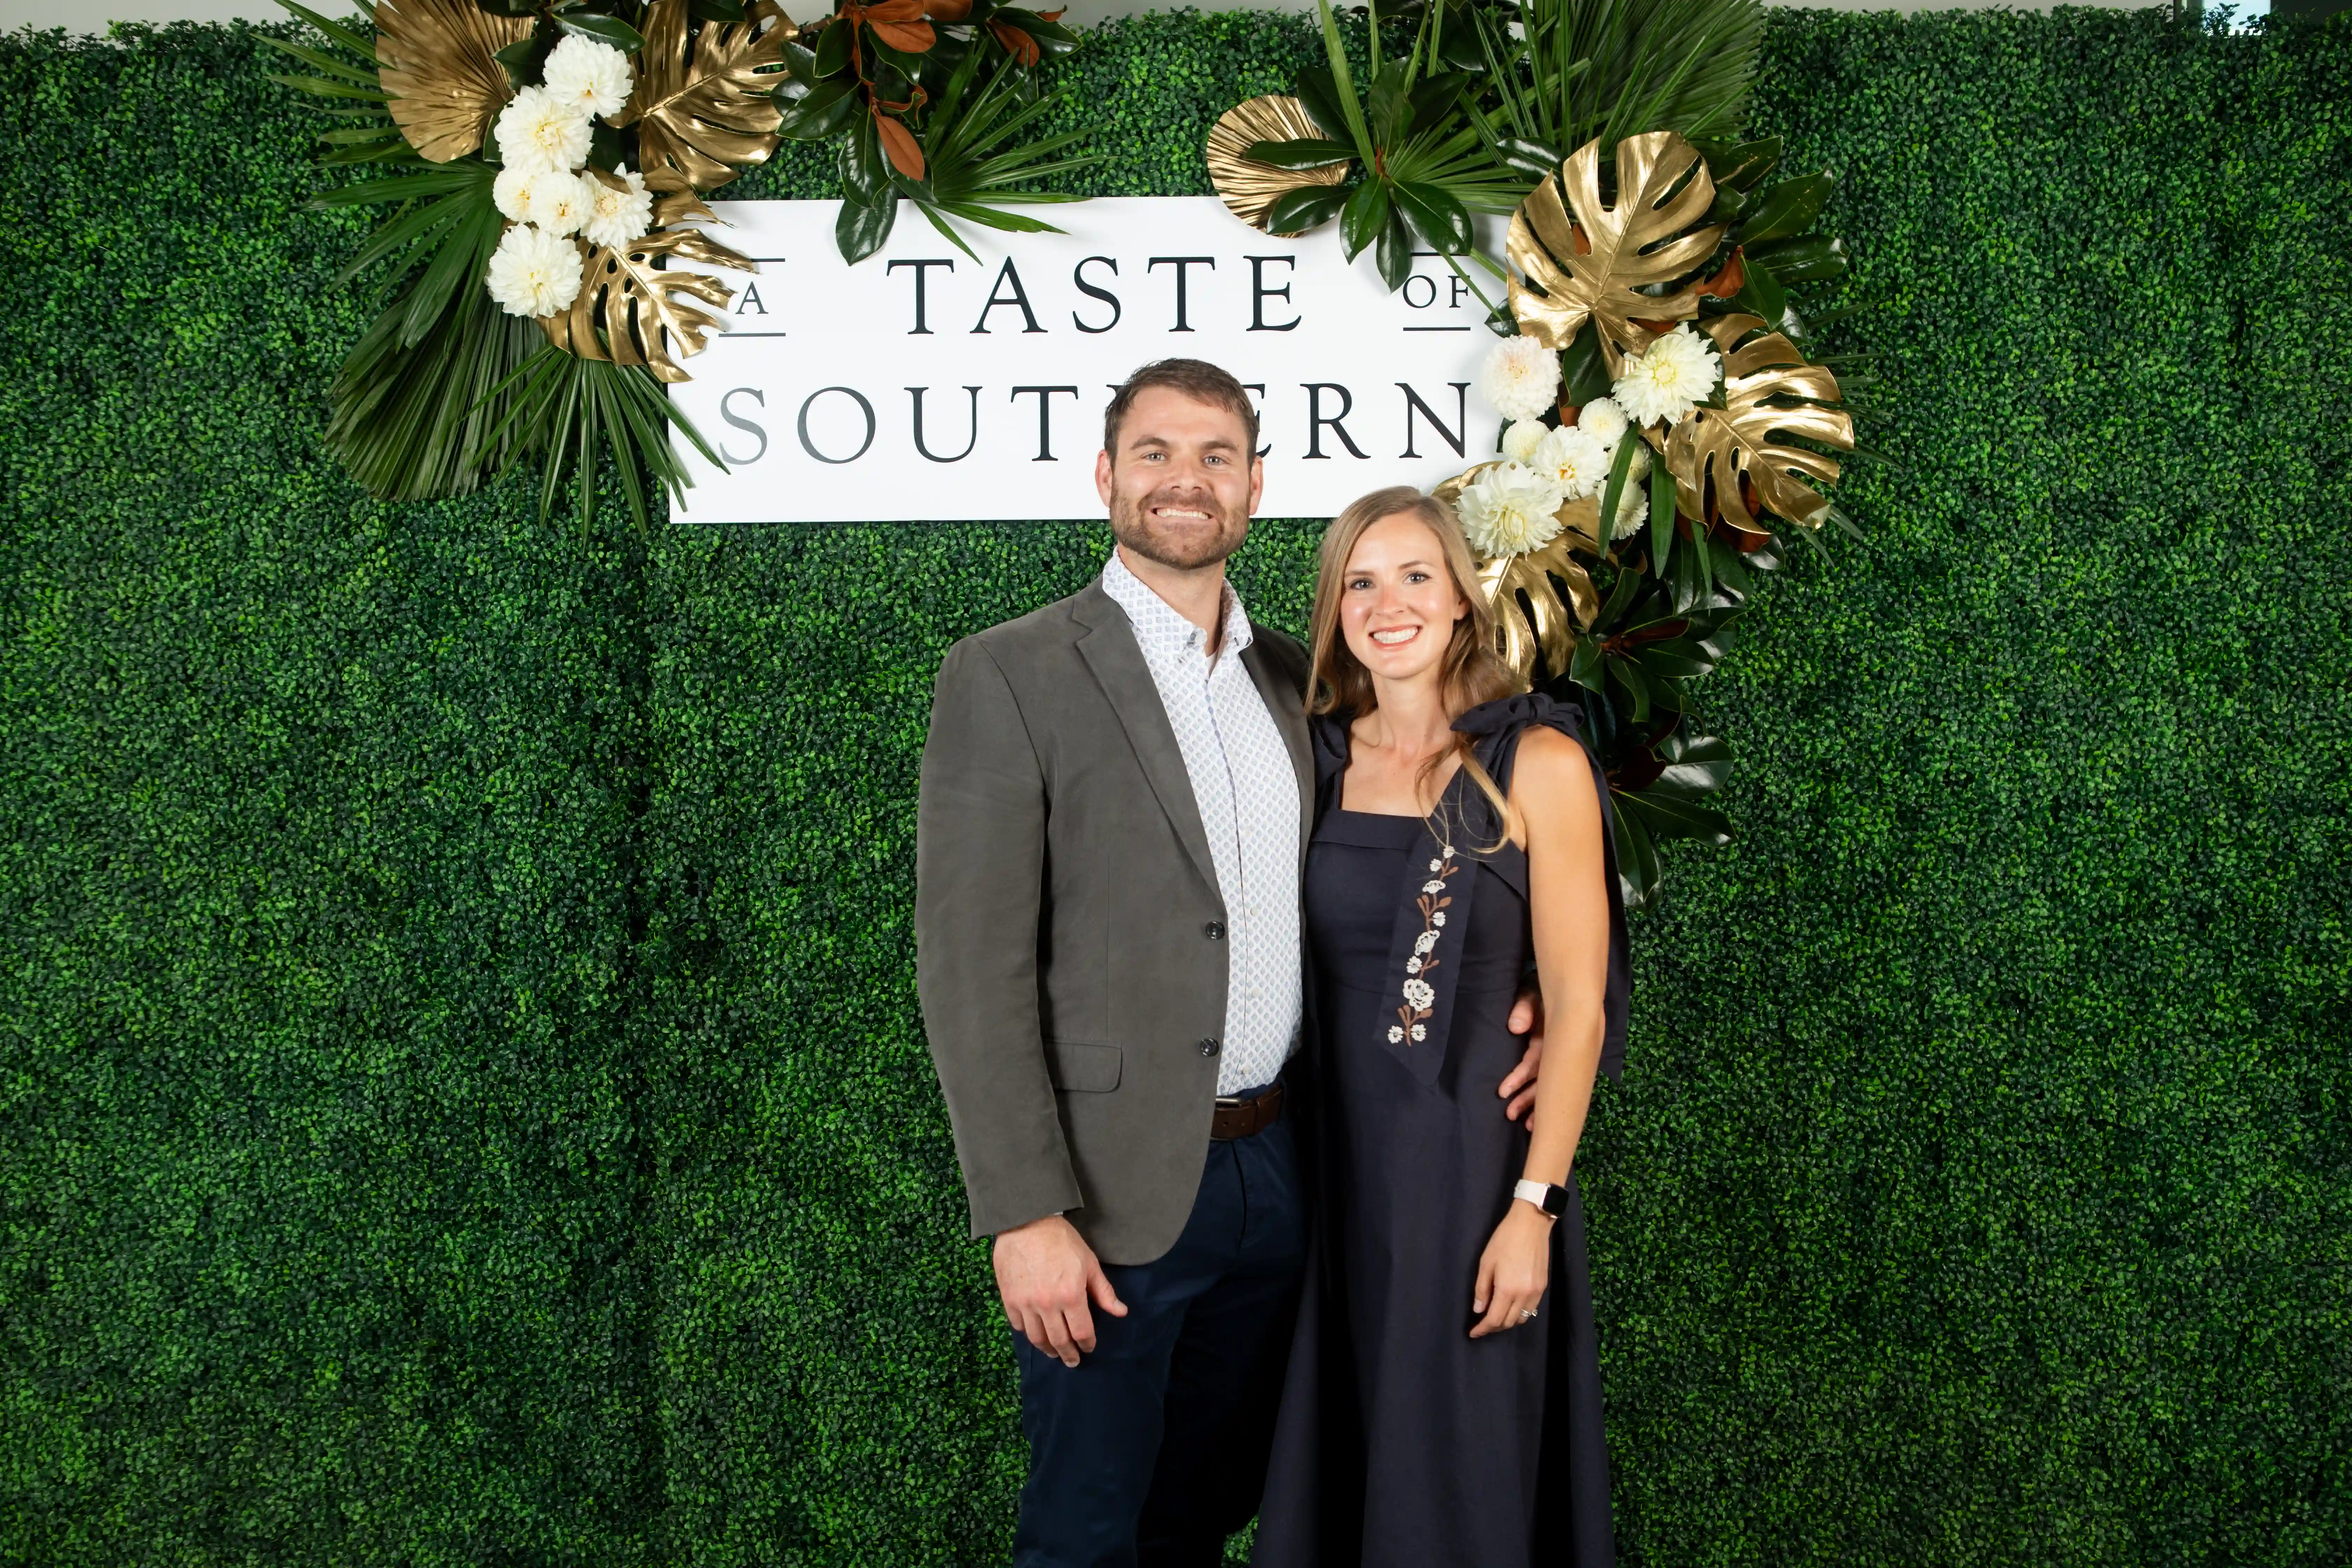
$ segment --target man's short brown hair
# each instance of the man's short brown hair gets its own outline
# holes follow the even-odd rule
[[[1146,389],[1160,387],[1174,390],[1196,401],[1233,412],[1242,419],[1246,428],[1248,454],[1255,458],[1258,433],[1258,416],[1245,388],[1227,372],[1204,361],[1172,357],[1145,364],[1117,389],[1105,413],[1104,448],[1115,463],[1118,431],[1136,397]]]

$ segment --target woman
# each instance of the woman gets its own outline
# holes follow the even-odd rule
[[[1614,1073],[1625,1028],[1625,940],[1600,767],[1580,741],[1575,709],[1523,690],[1495,652],[1493,622],[1458,522],[1443,504],[1403,486],[1363,497],[1334,521],[1323,542],[1311,646],[1318,800],[1304,891],[1316,991],[1318,1234],[1252,1562],[1262,1568],[1610,1568],[1614,1563],[1588,1265],[1571,1164],[1598,1069]],[[1531,958],[1545,1007],[1547,1046],[1529,1130],[1512,1123],[1492,1089],[1518,1056],[1505,1022]]]

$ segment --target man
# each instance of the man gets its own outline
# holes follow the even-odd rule
[[[994,1273],[1015,1343],[1031,1465],[1015,1537],[1015,1568],[1214,1568],[1226,1536],[1255,1514],[1306,1238],[1306,1209],[1283,1071],[1303,1029],[1300,873],[1312,817],[1313,773],[1303,706],[1308,659],[1296,641],[1249,621],[1223,574],[1263,491],[1255,407],[1233,376],[1201,361],[1167,360],[1139,369],[1112,397],[1095,477],[1118,544],[1099,580],[1076,595],[956,643],[940,670],[922,769],[918,847],[917,971],[930,1048],[947,1099],[976,1236],[992,1235]],[[1532,1079],[1535,1046],[1504,1093]]]

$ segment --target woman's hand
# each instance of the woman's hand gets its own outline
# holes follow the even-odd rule
[[[1478,1268],[1473,1310],[1483,1315],[1469,1333],[1475,1339],[1511,1329],[1532,1321],[1547,1288],[1551,1219],[1530,1204],[1515,1199],[1484,1250]]]

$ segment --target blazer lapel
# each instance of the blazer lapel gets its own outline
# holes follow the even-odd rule
[[[1282,737],[1298,779],[1300,795],[1299,851],[1303,861],[1313,830],[1315,816],[1316,774],[1302,694],[1289,689],[1264,651],[1264,644],[1255,638],[1242,656]]]
[[[1122,723],[1131,748],[1164,812],[1209,888],[1219,889],[1215,867],[1188,772],[1162,700],[1125,614],[1097,581],[1078,595],[1072,616],[1087,629],[1076,644]]]

